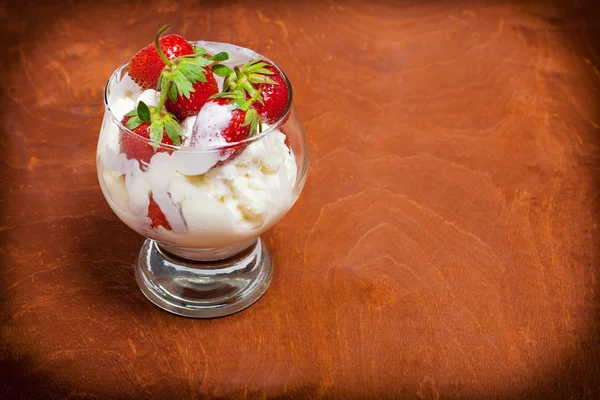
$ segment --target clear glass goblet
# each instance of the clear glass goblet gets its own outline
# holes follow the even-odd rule
[[[260,235],[280,220],[298,199],[306,180],[308,151],[304,127],[292,102],[292,87],[285,77],[290,95],[286,113],[273,125],[263,125],[262,133],[237,143],[197,147],[157,144],[127,129],[121,122],[124,114],[131,110],[142,91],[128,76],[126,65],[121,65],[111,76],[106,85],[104,98],[105,112],[97,149],[97,168],[100,185],[107,202],[118,217],[132,229],[147,238],[141,249],[135,265],[135,276],[140,289],[152,303],[170,312],[188,317],[209,318],[228,315],[248,307],[262,296],[268,287],[272,276],[272,259]],[[213,54],[224,51],[229,53],[230,59],[223,63],[232,67],[259,57],[256,52],[228,44],[213,42],[193,42]],[[149,159],[132,159],[123,153],[123,140],[151,152]],[[190,120],[182,122],[190,135]]]

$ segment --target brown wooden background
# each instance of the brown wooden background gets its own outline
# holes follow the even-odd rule
[[[167,2],[4,2],[0,8],[1,43],[0,240],[0,397],[7,399],[170,399],[235,398],[572,399],[600,397],[599,195],[600,73],[598,13],[595,1],[297,1]],[[306,123],[311,153],[309,177],[304,193],[294,209],[266,235],[276,266],[273,282],[264,298],[243,313],[208,321],[184,319],[162,312],[146,301],[134,283],[132,264],[143,240],[119,221],[103,200],[95,173],[95,146],[103,112],[102,89],[111,71],[149,41],[163,22],[190,39],[224,40],[252,48],[279,62],[293,82],[297,106]]]

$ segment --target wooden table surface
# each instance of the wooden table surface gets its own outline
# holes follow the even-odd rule
[[[312,1],[203,2],[184,4],[164,1],[106,2],[12,2],[0,8],[2,32],[0,218],[0,397],[4,399],[187,399],[220,398],[575,399],[600,397],[600,56],[599,14],[593,1]],[[216,320],[192,320],[164,313],[146,300],[134,282],[133,263],[143,240],[113,215],[101,193],[95,171],[95,147],[103,113],[102,90],[110,73],[149,41],[164,22],[188,38],[231,42],[255,49],[279,63],[293,82],[296,105],[305,122],[311,153],[309,176],[304,192],[294,209],[265,236],[275,261],[272,286],[258,303],[238,314]]]

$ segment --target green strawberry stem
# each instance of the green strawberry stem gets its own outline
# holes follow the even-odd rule
[[[155,45],[157,52],[159,56],[167,66],[171,67],[173,65],[171,61],[167,58],[159,44],[159,39],[162,34],[167,30],[169,29],[169,25],[168,24],[163,26],[163,27],[159,29],[155,37]]]
[[[161,92],[161,96],[158,104],[156,110],[157,115],[161,115],[162,110],[167,98],[172,83],[170,80],[167,84],[166,89]]]

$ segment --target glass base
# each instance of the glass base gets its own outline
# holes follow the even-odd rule
[[[220,260],[210,261],[196,261],[183,258],[170,253],[154,240],[147,239],[141,249],[136,264],[135,274],[138,285],[145,296],[158,307],[175,314],[195,318],[212,318],[224,316],[243,310],[255,302],[264,294],[270,283],[272,275],[272,262],[268,250],[260,238],[255,243],[235,256]]]

